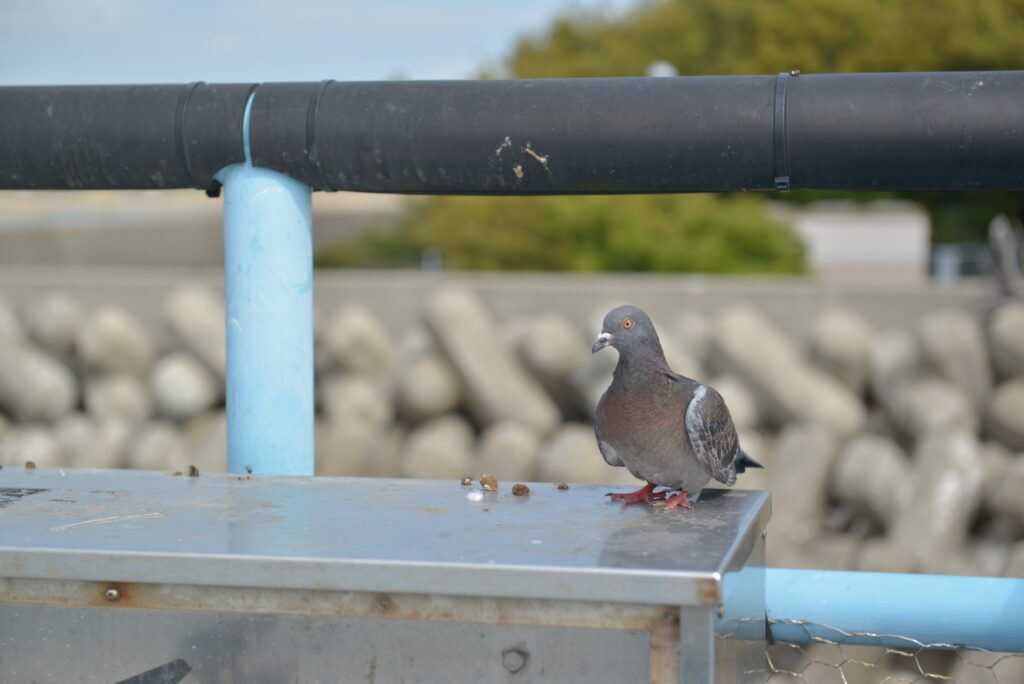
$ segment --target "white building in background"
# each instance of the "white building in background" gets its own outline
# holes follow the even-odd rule
[[[887,284],[919,284],[929,279],[931,222],[927,212],[916,204],[906,201],[880,201],[864,204],[845,201],[822,201],[802,207],[777,203],[772,206],[773,217],[791,226],[807,247],[807,261],[809,270],[830,282]]]

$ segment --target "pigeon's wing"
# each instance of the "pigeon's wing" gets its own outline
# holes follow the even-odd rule
[[[599,402],[595,416],[594,426],[595,434],[599,449],[604,459],[610,466],[619,467],[623,467],[624,464],[614,449],[605,439],[602,434],[602,425],[606,419],[605,416],[605,406],[603,399]]]
[[[717,481],[727,485],[733,485],[736,480],[735,461],[740,452],[738,438],[733,421],[726,405],[720,394],[712,388],[701,384],[694,393],[685,413],[685,425],[694,454],[706,472]]]

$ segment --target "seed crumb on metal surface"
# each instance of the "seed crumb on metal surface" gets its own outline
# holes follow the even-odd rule
[[[170,474],[172,476],[181,476],[183,475],[182,471],[175,471]]]
[[[200,473],[198,468],[193,465],[189,465],[186,469],[185,474],[189,477],[198,477]]]
[[[482,487],[485,491],[496,491],[498,488],[498,481],[496,477],[491,475],[483,475],[480,479],[480,483]]]
[[[470,486],[472,483],[472,478],[467,476],[462,478],[461,483],[462,486]]]
[[[530,491],[529,487],[526,484],[518,483],[512,486],[512,491],[513,495],[518,496],[525,496],[529,495]]]
[[[25,468],[31,470],[36,468],[36,464],[33,461],[29,460],[25,462]]]
[[[559,482],[556,486],[557,489],[561,491],[565,491],[569,489],[569,485],[567,483],[563,482]]]

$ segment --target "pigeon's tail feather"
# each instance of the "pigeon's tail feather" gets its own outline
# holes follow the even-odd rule
[[[741,450],[740,455],[736,462],[736,473],[744,473],[747,468],[763,468],[763,466],[749,456],[746,452]]]

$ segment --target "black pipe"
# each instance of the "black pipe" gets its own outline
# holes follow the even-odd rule
[[[859,190],[1018,190],[1024,188],[1024,72],[989,72],[421,82],[296,83],[230,86],[191,86],[189,98],[181,86],[66,88],[0,88],[0,188],[163,187],[210,188],[215,170],[241,160],[240,132],[245,97],[253,88],[250,141],[254,164],[281,171],[317,189],[426,194],[551,194],[727,191],[799,188]]]
[[[0,87],[0,189],[106,189],[215,188],[214,174],[228,164],[244,161],[242,128],[244,109],[255,84],[215,85],[197,83],[185,85]]]

